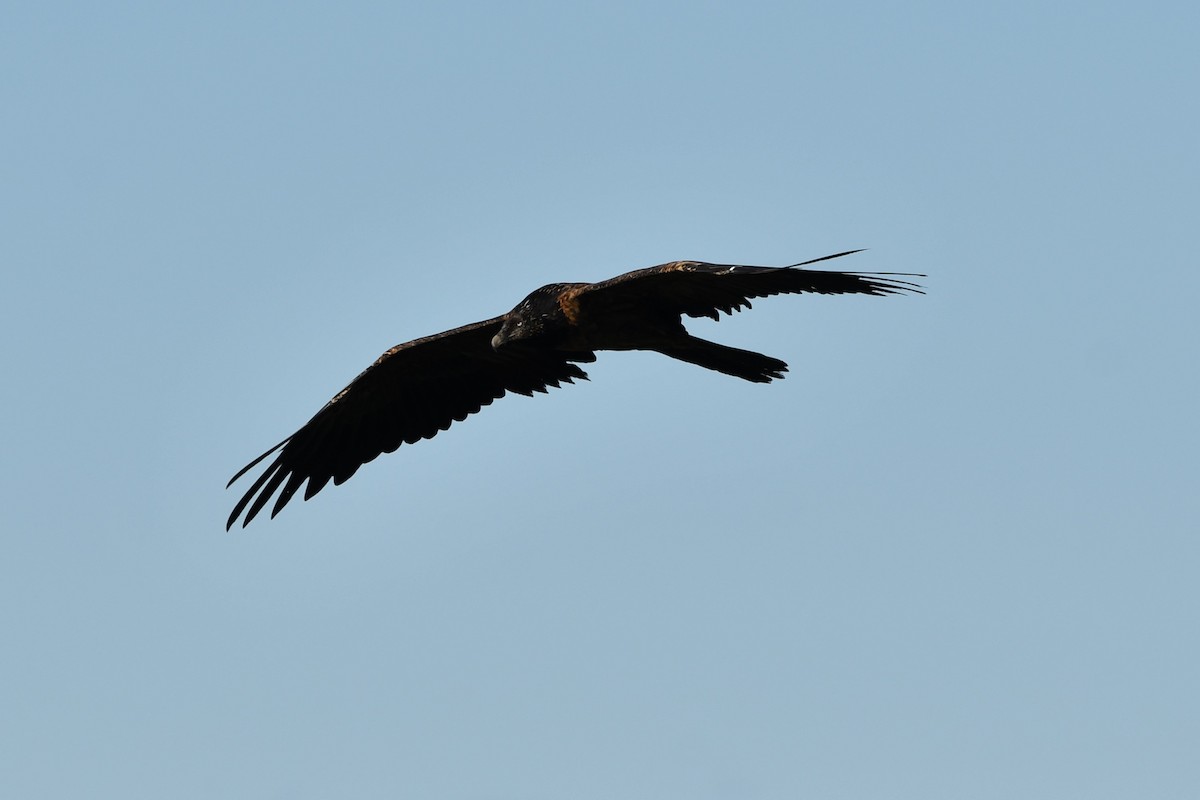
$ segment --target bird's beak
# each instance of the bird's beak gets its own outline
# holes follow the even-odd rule
[[[493,336],[491,340],[491,344],[494,350],[498,350],[503,343],[503,339],[501,333],[498,333]]]

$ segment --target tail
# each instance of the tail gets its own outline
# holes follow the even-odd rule
[[[677,359],[752,382],[768,383],[775,379],[783,379],[788,364],[780,360],[755,352],[733,348],[694,337],[689,336],[681,341],[654,348],[657,352]]]

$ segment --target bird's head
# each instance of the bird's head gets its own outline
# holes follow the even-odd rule
[[[492,345],[495,350],[513,346],[553,348],[567,336],[569,324],[558,301],[561,286],[556,284],[543,287],[532,293],[505,316],[502,326],[492,339]]]

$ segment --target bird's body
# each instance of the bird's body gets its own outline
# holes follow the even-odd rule
[[[235,474],[231,484],[271,454],[280,452],[232,510],[227,528],[246,510],[243,525],[248,524],[279,490],[271,515],[277,514],[306,480],[305,499],[312,497],[330,481],[340,484],[381,453],[431,437],[510,391],[527,395],[588,377],[577,364],[592,362],[601,350],[649,350],[750,381],[763,383],[782,378],[788,365],[773,357],[721,345],[691,336],[682,323],[683,316],[712,317],[750,307],[750,298],[786,293],[859,294],[882,295],[921,291],[917,285],[885,273],[849,273],[798,268],[855,252],[849,251],[784,268],[713,264],[684,260],[632,272],[598,283],[558,283],[537,289],[505,315],[402,344],[389,350],[338,394],[297,432]]]

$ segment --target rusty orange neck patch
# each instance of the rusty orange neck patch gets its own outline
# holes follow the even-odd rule
[[[578,325],[581,317],[581,309],[578,301],[578,297],[584,287],[574,287],[562,291],[558,296],[558,305],[563,314],[571,325]]]

